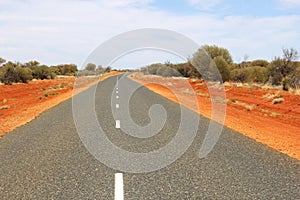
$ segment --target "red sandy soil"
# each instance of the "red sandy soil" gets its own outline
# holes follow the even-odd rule
[[[31,81],[27,84],[21,83],[10,85],[0,85],[0,136],[22,125],[23,125],[37,117],[42,112],[72,97],[73,93],[74,93],[73,89],[75,81],[75,77],[62,77],[52,80],[39,80]],[[101,78],[76,78],[76,89],[75,94],[86,89],[92,85],[109,77],[120,73],[116,72],[112,72],[107,74],[106,74]]]
[[[232,83],[230,84],[225,84],[226,99],[223,99],[223,106],[226,102],[226,109],[225,126],[229,127],[257,141],[265,144],[300,161],[300,96],[278,89],[263,88],[254,85],[247,87]],[[175,102],[180,103],[191,109],[196,111],[206,117],[211,118],[211,107],[212,103],[208,88],[218,88],[210,90],[217,93],[221,85],[214,83],[206,84],[204,81],[200,80],[165,78],[154,76],[142,75],[140,72],[130,76],[130,78],[144,85],[153,91]],[[283,102],[276,104],[272,103],[273,99],[278,97],[284,98]],[[185,84],[190,84],[191,90],[187,89]],[[197,98],[199,107],[194,105]],[[223,120],[215,119],[220,122]],[[193,95],[195,100],[193,102]]]

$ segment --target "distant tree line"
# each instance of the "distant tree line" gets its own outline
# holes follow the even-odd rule
[[[41,65],[38,61],[30,61],[26,63],[12,62],[10,61],[6,62],[6,60],[2,58],[0,58],[0,82],[1,82],[8,85],[19,82],[26,83],[33,79],[53,79],[58,75],[63,75],[72,76],[76,75],[77,71],[77,66],[74,64],[65,64],[54,66]]]
[[[106,73],[110,72],[112,69],[109,65],[108,67],[104,67],[101,65],[96,66],[96,64],[92,63],[88,63],[83,70],[82,70],[77,74],[80,76],[93,76],[97,75],[96,76]]]
[[[290,88],[300,88],[300,64],[297,60],[299,57],[298,51],[293,48],[288,49],[284,48],[282,50],[283,54],[282,57],[276,57],[270,62],[263,60],[244,61],[240,63],[234,63],[231,54],[227,49],[213,45],[203,45],[186,63],[174,64],[167,62],[163,64],[159,63],[154,64],[141,68],[141,71],[145,74],[159,75],[166,77],[179,76],[210,80],[213,81],[233,81],[245,83],[258,83],[269,84],[278,86],[281,85],[284,90],[288,90]]]

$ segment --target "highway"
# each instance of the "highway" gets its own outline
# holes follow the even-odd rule
[[[0,141],[0,199],[139,199],[300,199],[300,162],[230,129],[225,127],[217,143],[207,157],[199,159],[199,152],[209,125],[209,120],[153,92],[124,76],[120,75],[109,78],[74,97],[43,113],[33,121],[5,135]],[[178,129],[183,136],[177,137]]]

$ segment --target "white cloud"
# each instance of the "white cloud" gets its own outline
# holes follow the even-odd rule
[[[230,16],[223,18],[213,15],[209,15],[201,13],[180,15],[155,8],[150,7],[151,0],[116,0],[114,4],[106,3],[112,1],[96,0],[83,1],[79,0],[57,0],[47,1],[31,0],[26,3],[16,0],[10,0],[10,6],[5,10],[0,10],[0,56],[8,60],[25,62],[32,59],[36,59],[47,64],[56,64],[70,62],[81,65],[92,50],[100,44],[114,36],[123,32],[141,28],[160,28],[173,30],[186,35],[200,44],[216,44],[228,48],[236,60],[242,59],[244,54],[249,54],[251,59],[260,58],[271,59],[275,56],[280,56],[282,47],[293,47],[300,50],[300,15],[256,18],[237,16]]]
[[[221,0],[187,0],[190,5],[198,9],[203,10],[210,10],[214,8],[214,7],[218,5],[223,1]]]
[[[143,6],[148,4],[154,1],[155,0],[117,0],[109,1],[105,0],[101,2],[105,3],[107,5],[114,7],[121,7],[133,5],[134,6]]]
[[[299,10],[300,6],[300,0],[278,0],[279,4],[279,8],[284,9],[296,9],[298,8]]]

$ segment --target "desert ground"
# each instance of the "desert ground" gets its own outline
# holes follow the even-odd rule
[[[0,137],[6,133],[18,127],[27,123],[35,118],[44,111],[47,110],[72,97],[75,80],[76,78],[72,76],[70,77],[66,76],[64,77],[59,77],[55,79],[51,80],[35,80],[31,81],[27,84],[23,83],[18,83],[11,85],[0,85]],[[76,91],[79,92],[100,81],[102,81],[111,76],[118,74],[118,72],[113,72],[106,74],[102,78],[97,77],[91,78],[77,78],[76,83]]]
[[[279,88],[275,88],[264,86],[233,83],[224,83],[224,90],[226,94],[226,99],[220,99],[226,103],[226,115],[224,125],[270,147],[299,160],[300,160],[300,131],[300,96],[297,91],[293,92],[284,91]],[[210,119],[211,117],[211,100],[208,88],[218,87],[217,83],[211,84],[207,84],[203,81],[199,80],[176,78],[165,78],[157,76],[145,75],[141,73],[137,73],[130,76],[130,78],[144,85],[153,91],[173,101],[178,102]],[[195,93],[199,105],[197,108],[191,98]],[[186,81],[191,86],[191,90],[185,87]]]

